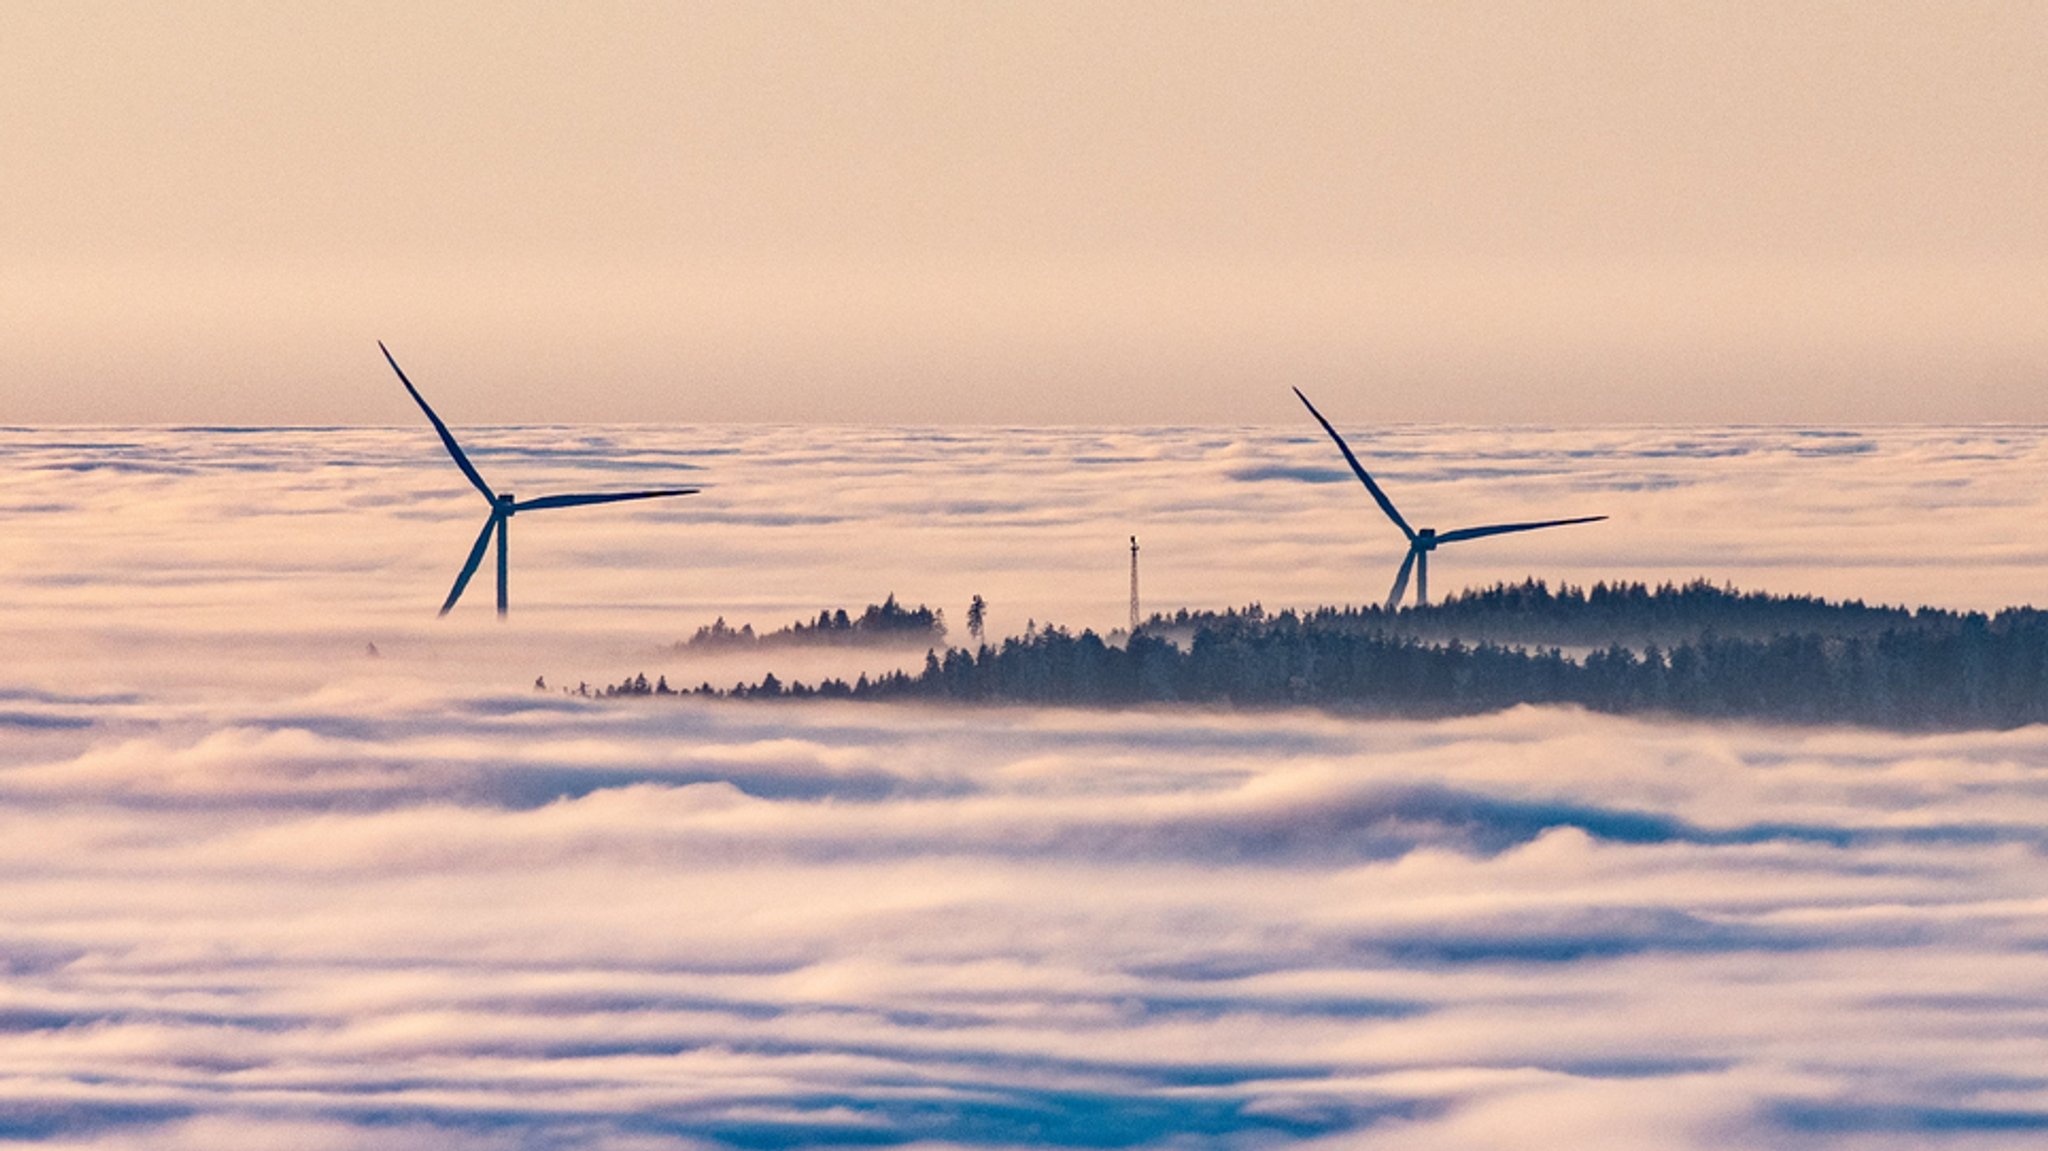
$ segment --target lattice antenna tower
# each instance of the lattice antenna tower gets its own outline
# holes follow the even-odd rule
[[[1129,633],[1135,637],[1140,625],[1140,608],[1138,558],[1139,546],[1134,534],[1130,539],[1131,564],[1130,569],[1129,626]]]

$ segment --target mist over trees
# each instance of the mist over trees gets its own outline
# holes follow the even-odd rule
[[[806,644],[841,645],[884,644],[902,645],[943,644],[947,633],[942,611],[920,605],[915,608],[902,607],[891,592],[882,604],[870,604],[858,615],[851,615],[844,609],[821,611],[815,620],[799,620],[777,630],[757,635],[749,623],[733,629],[721,615],[713,624],[702,626],[688,639],[674,644],[674,650],[767,647]]]
[[[1052,625],[971,649],[930,649],[921,670],[809,685],[773,677],[721,691],[705,684],[692,693],[745,698],[835,698],[1089,706],[1155,705],[1312,706],[1353,713],[1418,717],[1473,714],[1524,704],[1573,704],[1599,711],[1920,729],[2006,727],[2048,721],[2048,613],[2020,607],[1989,615],[1739,592],[1702,583],[1656,587],[1626,584],[1552,590],[1536,581],[1473,591],[1424,609],[1329,608],[1268,614],[1262,608],[1158,615],[1122,644]],[[644,676],[607,692],[645,694]]]

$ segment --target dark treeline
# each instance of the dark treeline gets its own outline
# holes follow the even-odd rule
[[[1745,595],[1700,585],[1615,594],[1551,593],[1534,584],[1472,593],[1433,609],[1510,621],[1517,601],[1591,650],[1574,658],[1555,646],[1511,646],[1495,642],[1431,641],[1370,626],[1374,611],[1176,613],[1118,646],[1094,634],[1051,628],[969,650],[930,651],[922,670],[810,685],[766,679],[720,691],[705,683],[693,693],[748,698],[842,698],[1104,706],[1174,703],[1249,706],[1305,705],[1372,714],[1422,717],[1479,713],[1525,703],[1572,703],[1598,711],[1857,724],[1893,728],[2007,727],[2048,720],[2048,615],[2029,608],[1986,614],[1864,607],[1796,597]],[[1631,646],[1615,639],[1660,619],[1701,629],[1696,637],[1676,644]],[[1759,616],[1807,625],[1765,636],[1721,634],[1718,622],[1742,617],[1745,606]],[[643,677],[606,690],[608,694],[647,694]]]
[[[869,604],[861,614],[851,615],[844,609],[821,611],[815,620],[800,620],[778,630],[756,635],[750,623],[734,629],[721,616],[712,624],[699,627],[692,637],[673,646],[679,651],[694,648],[743,648],[800,644],[850,645],[859,644],[943,644],[947,631],[942,612],[924,606],[904,608],[891,593],[882,604]]]
[[[1637,582],[1595,583],[1590,589],[1564,585],[1553,591],[1544,581],[1532,580],[1463,591],[1435,604],[1389,611],[1377,606],[1313,609],[1303,619],[1325,630],[1408,636],[1427,640],[1589,649],[1620,645],[1640,650],[1654,644],[1669,647],[1710,634],[1725,638],[1767,639],[1782,635],[1818,635],[1832,638],[1873,637],[1898,628],[1960,626],[1963,615],[1941,609],[1865,605],[1861,600],[1840,601],[1740,591],[1701,580],[1652,586]],[[1239,612],[1183,612],[1153,615],[1146,629],[1182,637],[1243,613]]]

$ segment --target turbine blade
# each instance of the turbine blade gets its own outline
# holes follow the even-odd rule
[[[514,511],[519,512],[544,509],[697,494],[700,489],[674,489],[616,493],[580,494],[559,495],[516,501],[513,506]]]
[[[386,347],[379,340],[379,348],[408,391],[433,425],[454,461],[473,485],[489,500],[495,502],[495,495],[466,456],[445,424],[431,408],[406,376]]]
[[[1363,467],[1340,435],[1297,387],[1294,392],[1337,445],[1353,471],[1363,483],[1383,511],[1403,532],[1406,537],[1412,541],[1417,535],[1397,510],[1392,502]]]
[[[448,596],[438,615],[445,616],[454,607],[481,563],[494,531],[502,518],[501,514],[495,511],[487,519]]]
[[[1400,568],[1387,603],[1387,611],[1393,611],[1398,607],[1406,592],[1411,572],[1420,553],[1412,547],[1408,552]]]
[[[1436,537],[1439,544],[1454,542],[1496,535],[1605,520],[1610,517],[1602,515],[1546,521],[1495,525],[1460,529],[1440,534]]]

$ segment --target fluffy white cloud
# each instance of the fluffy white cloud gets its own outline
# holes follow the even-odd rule
[[[501,628],[481,595],[440,626],[429,617],[481,505],[417,432],[181,433],[7,433],[15,549],[0,573],[0,908],[0,1137],[67,1147],[755,1147],[828,1142],[1113,1146],[1179,1141],[1389,1147],[2031,1146],[2048,1127],[2047,730],[1931,735],[1650,723],[1536,708],[1440,723],[1362,722],[1309,713],[1098,712],[572,699],[528,687],[660,672],[676,683],[878,668],[900,655],[678,655],[663,646],[716,614],[763,624],[895,592],[951,605],[987,593],[998,620],[1115,620],[1127,525],[1144,532],[1152,601],[1313,603],[1380,580],[1377,513],[1342,482],[1314,437],[1267,433],[894,433],[628,429],[481,433],[479,465],[524,492],[715,475],[708,495],[658,509],[521,517],[514,535],[514,618]],[[1980,564],[1967,603],[2011,598],[2034,560],[1999,523],[2037,514],[2032,433],[1619,432],[1406,432],[1371,441],[1404,505],[1492,513],[1611,510],[1617,523],[1446,562],[1445,577],[1650,571],[1844,591],[1945,599],[1953,572],[1917,554],[1927,536]]]

